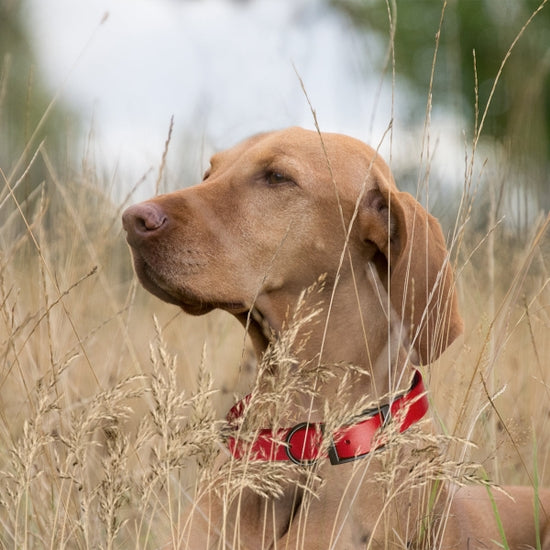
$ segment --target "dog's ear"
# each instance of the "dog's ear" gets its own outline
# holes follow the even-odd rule
[[[462,332],[463,324],[459,313],[452,272],[442,231],[438,221],[426,211],[410,194],[398,191],[393,182],[381,181],[376,187],[369,190],[364,197],[359,219],[362,239],[375,246],[385,259],[386,267],[381,275],[387,284],[392,306],[410,329],[410,339],[422,363],[428,364],[436,359]]]

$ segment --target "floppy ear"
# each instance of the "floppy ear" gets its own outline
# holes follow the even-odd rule
[[[359,217],[363,239],[375,244],[387,262],[388,273],[386,277],[391,304],[406,325],[410,327],[410,339],[422,363],[427,364],[433,361],[462,333],[463,323],[459,313],[452,272],[444,239],[439,223],[408,193],[398,191],[392,181],[390,186],[385,181],[366,193],[362,211]]]

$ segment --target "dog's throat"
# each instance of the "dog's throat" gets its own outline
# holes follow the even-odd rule
[[[273,338],[274,330],[270,325],[267,319],[257,308],[253,308],[250,312],[250,316],[253,322],[256,323],[258,330],[260,330],[266,342],[271,342]]]
[[[252,310],[237,314],[235,316],[246,330],[252,342],[256,356],[260,358],[274,338],[275,333],[266,318],[257,308],[250,309]]]

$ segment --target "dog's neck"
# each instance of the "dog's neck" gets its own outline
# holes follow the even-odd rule
[[[328,284],[319,292],[312,293],[310,309],[304,308],[303,314],[307,315],[313,311],[319,311],[309,322],[304,324],[296,338],[296,349],[292,350],[298,361],[310,362],[314,359],[321,365],[335,365],[356,367],[350,378],[349,401],[354,402],[368,394],[374,401],[389,393],[400,391],[407,387],[412,373],[408,366],[416,361],[416,354],[408,344],[408,333],[401,320],[390,304],[386,291],[376,273],[368,265],[360,281],[356,273],[356,292],[351,292],[343,283],[334,290]],[[289,328],[289,313],[294,305],[279,293],[258,297],[257,307],[248,318],[240,318],[247,328],[260,361],[271,340],[280,336],[281,332]],[[327,383],[325,387],[319,387],[320,400],[330,399],[336,389],[333,383]]]

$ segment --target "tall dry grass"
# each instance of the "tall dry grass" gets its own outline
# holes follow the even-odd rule
[[[217,312],[202,318],[190,318],[144,293],[135,280],[119,222],[120,209],[111,203],[100,188],[89,183],[84,175],[66,179],[55,171],[43,146],[36,151],[51,169],[46,184],[24,202],[9,191],[16,183],[3,179],[0,281],[1,336],[0,341],[0,544],[6,548],[156,548],[172,534],[176,539],[185,533],[184,512],[195,501],[198,479],[207,484],[225,480],[229,498],[246,486],[267,494],[277,494],[290,466],[280,465],[255,470],[251,465],[219,471],[211,470],[212,459],[223,449],[223,417],[237,395],[254,388],[254,375],[241,328],[227,315]],[[489,232],[465,229],[456,265],[462,310],[468,327],[465,338],[428,370],[434,414],[440,421],[447,455],[438,472],[459,480],[473,473],[460,471],[461,464],[476,463],[484,468],[475,475],[503,483],[548,484],[550,399],[549,374],[547,243],[539,220],[520,239],[511,236],[504,222]],[[273,382],[270,403],[282,404],[295,391],[312,386],[302,365],[300,378],[291,378],[292,359],[285,352],[290,346],[284,342],[267,357],[262,372],[277,364],[279,379]],[[47,208],[56,208],[56,226],[45,226]],[[312,478],[305,483],[313,495],[318,479]],[[261,419],[248,428],[254,432]],[[486,269],[493,263],[494,276]]]
[[[269,404],[282,404],[300,389],[311,388],[308,368],[297,378],[287,351],[289,342],[283,339],[255,370],[240,327],[227,315],[218,312],[192,319],[148,295],[135,280],[119,220],[122,206],[114,205],[101,185],[98,173],[88,167],[77,174],[59,171],[44,145],[30,144],[27,160],[11,175],[1,172],[0,191],[0,547],[4,548],[157,548],[169,538],[185,540],[185,514],[206,486],[222,483],[230,500],[246,486],[262,494],[277,495],[292,465],[231,464],[220,471],[212,467],[215,456],[224,451],[222,418],[238,396],[255,388],[257,373],[276,372],[267,409],[276,417]],[[467,158],[462,199],[455,226],[447,222],[446,233],[451,237],[461,306],[467,329],[465,337],[427,370],[434,416],[440,424],[442,436],[432,441],[446,450],[427,457],[438,473],[456,481],[490,479],[497,483],[549,485],[550,359],[547,218],[531,218],[520,235],[501,215],[494,197],[502,195],[513,205],[513,192],[504,185],[509,176],[499,159],[476,159],[479,125]],[[42,162],[48,171],[45,183],[28,195],[21,195],[17,189],[34,162]],[[312,474],[303,484],[312,496],[321,481]],[[343,402],[331,411],[336,425],[348,404]],[[249,418],[248,430],[253,432],[264,419]],[[479,464],[476,473],[465,466]],[[336,376],[330,368],[323,376]]]
[[[37,149],[33,162],[40,160],[48,167],[47,182],[32,195],[19,202],[17,178],[11,181],[3,174],[1,203],[0,302],[1,318],[0,341],[0,545],[5,548],[74,547],[157,547],[186,504],[187,483],[194,478],[193,457],[203,452],[196,426],[205,426],[204,438],[217,427],[212,421],[233,401],[233,391],[239,391],[238,373],[248,368],[241,351],[243,336],[231,319],[216,314],[191,322],[176,310],[153,302],[137,285],[119,220],[121,211],[110,202],[104,191],[83,174],[64,179],[57,173],[42,145]],[[210,405],[210,373],[219,392]]]
[[[242,394],[253,378],[240,327],[224,314],[214,313],[203,318],[190,318],[148,296],[135,281],[118,219],[121,211],[81,174],[74,180],[57,175],[43,146],[36,151],[51,169],[45,185],[22,203],[10,191],[18,182],[3,180],[0,281],[1,330],[0,411],[0,541],[4,548],[127,548],[155,548],[171,533],[183,532],[182,513],[195,499],[195,480],[213,475],[208,466],[223,444],[221,418],[233,402],[233,392]],[[447,434],[472,441],[476,446],[455,445],[447,464],[469,461],[483,465],[488,477],[498,482],[545,485],[548,476],[550,400],[549,374],[547,241],[537,220],[520,240],[511,237],[504,223],[488,232],[466,230],[456,264],[462,309],[468,328],[464,342],[458,344],[428,371],[434,412]],[[278,466],[269,471],[233,471],[233,491],[246,486],[274,494],[288,467]],[[310,387],[306,376],[291,381],[283,368],[286,345],[267,358],[267,366],[277,363],[283,382],[273,383],[273,394],[282,402],[289,397],[288,387]],[[56,227],[44,227],[46,209],[56,208]],[[494,277],[486,270],[493,263]]]

